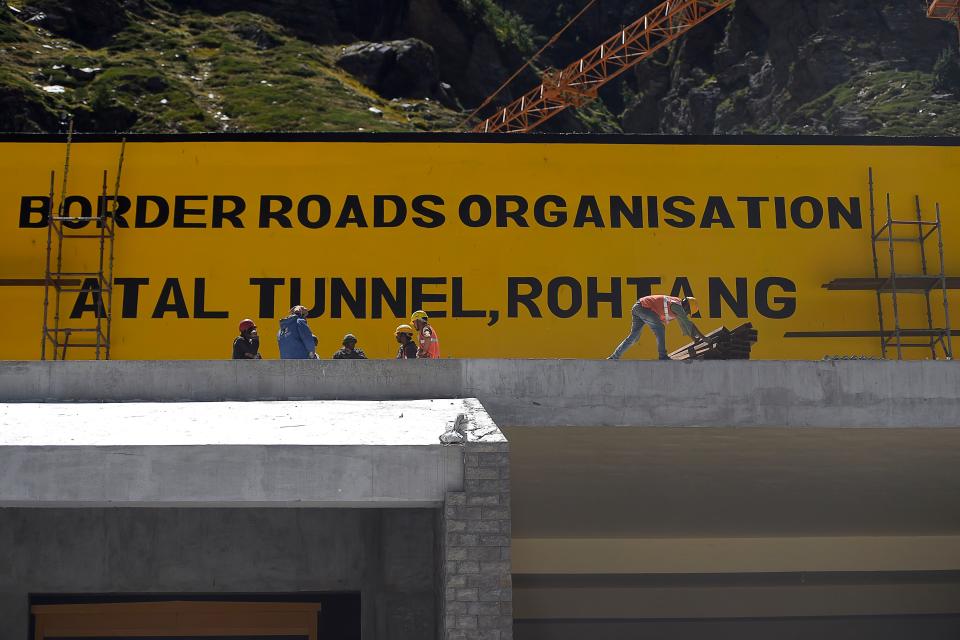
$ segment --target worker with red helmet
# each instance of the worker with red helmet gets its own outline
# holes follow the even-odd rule
[[[402,324],[395,329],[395,337],[398,344],[400,345],[397,354],[396,359],[416,359],[418,350],[417,343],[413,340],[414,330],[410,325]]]
[[[259,337],[256,325],[251,319],[243,319],[239,325],[239,336],[235,338],[233,345],[233,359],[262,359],[259,353]]]
[[[617,360],[637,341],[644,326],[649,325],[656,338],[659,360],[669,360],[666,350],[665,333],[666,324],[673,320],[677,320],[684,334],[691,337],[696,342],[708,340],[688,317],[698,312],[699,307],[696,299],[692,297],[679,298],[665,295],[650,295],[639,299],[632,308],[632,325],[630,333],[607,359]]]
[[[422,310],[416,310],[411,317],[411,323],[418,332],[419,345],[417,353],[417,358],[440,358],[440,352],[439,339],[435,329],[429,323],[429,319],[427,313]]]

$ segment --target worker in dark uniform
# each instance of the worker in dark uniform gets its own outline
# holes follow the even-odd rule
[[[342,343],[342,347],[333,354],[333,359],[368,359],[363,351],[363,350],[356,347],[358,340],[355,335],[349,333],[344,336]]]
[[[415,331],[410,325],[402,324],[397,327],[395,331],[395,337],[400,346],[397,354],[396,359],[416,359],[418,347],[413,338]]]
[[[256,325],[251,319],[245,319],[239,323],[239,336],[234,339],[232,359],[262,359],[259,353],[259,337]]]

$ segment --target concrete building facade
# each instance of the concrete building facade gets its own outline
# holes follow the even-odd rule
[[[52,611],[92,603],[208,601],[219,602],[316,602],[319,608],[316,637],[407,639],[432,638],[510,638],[512,629],[510,544],[509,449],[505,439],[475,399],[390,402],[346,401],[159,403],[21,403],[4,405],[0,422],[0,570],[0,638],[22,638],[39,625],[36,604]],[[441,444],[443,433],[459,442]]]
[[[0,539],[20,553],[0,558],[18,568],[15,579],[1,584],[4,619],[20,625],[10,637],[23,638],[30,603],[56,593],[142,593],[154,575],[164,593],[189,591],[200,594],[361,594],[364,637],[415,637],[429,623],[436,637],[459,638],[768,638],[955,638],[960,630],[960,371],[953,362],[642,362],[454,360],[426,363],[414,377],[403,362],[0,362],[3,443],[0,451]],[[77,483],[46,465],[51,443],[30,443],[9,435],[47,412],[134,407],[146,402],[193,413],[204,405],[254,407],[288,403],[312,405],[370,402],[395,418],[383,424],[408,424],[390,409],[407,402],[443,405],[417,458],[397,443],[367,437],[362,416],[342,422],[341,443],[286,441],[295,453],[256,464],[249,443],[226,446],[212,459],[244,455],[214,471],[195,461],[182,469],[209,470],[217,504],[182,506],[162,491],[178,485],[156,462],[142,478],[164,478],[146,494],[119,510],[116,495],[103,493],[76,509]],[[338,486],[307,463],[332,446],[349,447],[327,458],[334,467],[361,456],[382,473],[381,481],[343,497],[322,488]],[[127,540],[154,540],[163,530],[212,551],[209,557],[196,550],[171,556],[169,539],[157,539],[158,559],[126,564],[89,559]],[[472,416],[473,439],[461,447],[442,447],[435,438],[463,412]],[[287,480],[272,484],[299,499],[280,509],[264,506],[264,479],[280,468],[291,470]],[[133,451],[100,453],[96,467],[123,469]],[[245,482],[250,492],[230,496],[213,480],[231,469],[240,469],[226,487]],[[70,551],[88,564],[63,565],[71,577],[57,577],[57,554]],[[357,546],[325,560],[313,553],[348,538]],[[296,423],[279,421],[272,432],[278,452]],[[315,546],[288,537],[292,528],[329,542]],[[236,552],[224,550],[224,529],[242,536]],[[404,492],[409,502],[393,501],[387,487]],[[133,442],[125,447],[159,448],[156,442]],[[78,431],[97,434],[92,420]],[[61,431],[55,448],[70,446]],[[193,437],[187,424],[176,437]],[[307,573],[296,564],[307,553]]]
[[[35,602],[78,602],[78,596],[101,596],[101,601],[125,601],[118,596],[174,597],[179,600],[196,595],[230,598],[232,594],[286,596],[295,602],[297,594],[330,594],[338,597],[317,598],[327,619],[320,624],[339,631],[358,627],[364,638],[430,638],[435,626],[436,509],[236,508],[67,507],[63,508],[4,508],[0,514],[0,602],[0,638],[26,640],[30,626],[29,605]],[[345,598],[352,594],[362,605]]]

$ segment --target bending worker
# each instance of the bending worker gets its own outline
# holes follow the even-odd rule
[[[620,344],[608,359],[617,360],[637,341],[644,326],[649,325],[656,338],[659,360],[669,360],[666,350],[665,335],[666,323],[677,319],[684,334],[693,338],[694,342],[708,341],[702,332],[694,325],[689,316],[698,311],[698,303],[694,297],[680,298],[662,295],[650,295],[639,299],[632,307],[632,325],[630,333]]]
[[[429,323],[429,319],[427,313],[422,310],[416,310],[411,317],[411,323],[419,334],[419,347],[417,353],[417,358],[440,358],[440,353],[439,340],[436,331]]]

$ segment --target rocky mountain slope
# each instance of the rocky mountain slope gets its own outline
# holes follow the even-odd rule
[[[58,131],[71,113],[81,131],[404,131],[456,129],[464,117],[587,2],[525,0],[12,0],[0,4],[0,131]],[[923,0],[737,0],[734,7],[691,32],[687,37],[605,88],[599,101],[549,122],[546,130],[699,134],[776,133],[960,135],[960,65],[957,61],[955,28],[925,18]],[[537,64],[538,69],[566,64],[657,3],[653,0],[599,0]],[[500,97],[504,101],[536,84],[536,74],[529,70]]]

